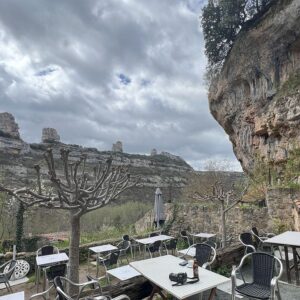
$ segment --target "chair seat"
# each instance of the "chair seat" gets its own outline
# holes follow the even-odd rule
[[[246,283],[236,287],[236,291],[243,295],[254,298],[261,299],[269,299],[271,292],[270,287],[265,286],[253,283]]]

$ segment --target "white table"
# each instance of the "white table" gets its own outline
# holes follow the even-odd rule
[[[0,300],[25,300],[25,296],[24,292],[17,292],[19,293],[15,293],[3,296],[0,297]]]
[[[103,245],[91,247],[88,250],[88,262],[87,260],[88,268],[88,273],[89,271],[89,267],[90,255],[90,251],[91,251],[97,254],[96,263],[96,273],[98,278],[99,268],[98,263],[98,259],[100,259],[100,258],[99,254],[107,252],[109,252],[119,249],[115,246],[110,244],[106,244],[104,245]]]
[[[117,278],[122,281],[123,281],[136,277],[141,276],[141,274],[132,267],[130,265],[126,265],[114,269],[108,270],[107,273]]]
[[[287,231],[283,233],[268,239],[263,242],[266,243],[273,245],[282,246],[284,247],[285,259],[287,274],[287,278],[289,283],[291,283],[291,276],[289,262],[288,247],[291,247],[293,252],[294,266],[295,271],[296,283],[298,286],[300,285],[299,274],[298,264],[297,257],[299,258],[299,256],[296,250],[296,248],[300,248],[300,232],[291,231]]]
[[[144,257],[145,259],[146,247],[146,246],[151,244],[157,241],[161,241],[161,242],[169,240],[174,238],[172,236],[164,235],[159,235],[155,236],[141,239],[136,239],[135,241],[144,246]]]
[[[212,290],[211,292],[210,299],[213,299],[216,287],[219,285],[230,281],[230,279],[208,270],[199,267],[199,282],[192,284],[188,284],[181,286],[172,286],[173,283],[169,280],[169,274],[172,273],[186,272],[189,278],[193,276],[193,272],[192,268],[183,267],[178,264],[182,261],[180,258],[170,255],[167,255],[141,261],[131,262],[130,265],[143,275],[146,278],[153,283],[155,291],[153,291],[149,299],[153,298],[153,292],[157,292],[159,288],[164,290],[171,294],[178,299],[185,299],[194,295],[197,295],[207,290]]]
[[[39,256],[36,257],[36,262],[37,266],[48,266],[53,265],[59,263],[68,262],[69,258],[66,253],[59,253],[55,254]]]
[[[40,271],[41,267],[45,267],[54,265],[60,263],[64,263],[69,261],[69,258],[66,253],[56,253],[58,254],[53,254],[40,256],[36,256],[37,274],[36,273],[37,279],[37,293],[38,291],[40,276]],[[44,281],[43,285],[45,289],[45,275],[44,277]]]
[[[200,232],[202,233],[190,233],[190,234],[193,238],[193,244],[195,239],[195,238],[199,238],[207,240],[211,238],[216,236],[216,234],[206,233]]]
[[[190,247],[192,248],[188,248],[180,250],[177,252],[183,255],[187,255],[193,257],[195,257],[196,253],[196,248],[194,247]]]
[[[173,237],[166,235],[157,235],[159,236],[155,236],[141,239],[136,239],[135,241],[139,243],[144,245],[148,245],[153,243],[157,241],[164,241],[168,240],[173,239]]]

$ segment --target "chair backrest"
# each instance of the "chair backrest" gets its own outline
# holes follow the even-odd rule
[[[127,235],[123,235],[122,238],[124,241],[130,241],[130,239],[129,235],[125,234]]]
[[[47,245],[42,247],[37,251],[37,256],[41,256],[55,254],[59,253],[59,251],[57,247],[51,245]]]
[[[53,281],[55,277],[60,276],[64,276],[66,275],[67,265],[65,264],[60,264],[56,265],[50,266],[46,273],[47,275],[48,280]]]
[[[63,281],[63,277],[59,276],[55,277],[53,282],[57,292],[58,300],[72,300],[72,298],[68,295],[65,293],[63,284],[62,279]]]
[[[206,244],[202,243],[197,243],[199,244],[195,244],[194,246],[196,250],[195,253],[195,257],[199,266],[201,267],[202,266],[206,263],[209,262],[212,254],[212,247]]]
[[[252,270],[253,282],[262,285],[269,287],[271,286],[271,281],[274,275],[275,266],[276,258],[269,254],[260,252],[256,252],[252,254]]]
[[[159,240],[157,241],[156,241],[152,244],[151,245],[149,248],[150,252],[153,252],[151,253],[159,251],[161,245],[161,241]]]
[[[126,250],[130,248],[130,244],[131,244],[129,240],[124,240],[120,242],[117,246],[119,250]]]
[[[258,229],[256,227],[252,227],[251,231],[253,234],[253,236],[257,246],[259,245],[261,241],[260,241]]]
[[[170,239],[172,240],[168,241],[167,245],[167,249],[169,250],[176,249],[178,241],[178,239]]]
[[[106,267],[109,267],[114,265],[117,264],[120,253],[120,250],[116,250],[116,251],[111,252],[109,256],[109,258],[104,261]]]
[[[8,271],[6,272],[5,273],[8,280],[10,279],[14,272],[17,262],[16,260],[10,260],[12,261],[8,262],[9,268],[8,266]]]
[[[150,237],[158,236],[160,234],[156,232],[152,232],[154,233],[150,233],[149,236]]]
[[[208,240],[203,243],[206,244],[214,248],[215,249],[217,249],[217,243],[214,242],[210,240]]]
[[[180,235],[184,237],[188,237],[188,235],[186,230],[182,230],[180,233]]]
[[[239,237],[241,242],[246,246],[249,245],[254,247],[255,249],[255,245],[253,241],[252,234],[248,232],[243,232],[245,233],[241,233]],[[251,253],[255,251],[250,247],[247,247],[246,251],[247,253]]]

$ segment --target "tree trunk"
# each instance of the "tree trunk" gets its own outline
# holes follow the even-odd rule
[[[221,218],[222,234],[222,248],[226,247],[226,220],[225,205],[223,200],[221,203]]]
[[[76,216],[71,212],[70,211],[70,216],[71,232],[69,250],[69,260],[68,277],[72,282],[78,283],[79,281],[79,255],[80,233],[80,217]],[[68,292],[72,295],[77,293],[78,289],[70,287],[69,286]]]
[[[16,217],[16,246],[17,252],[21,252],[23,250],[22,247],[22,241],[24,230],[24,216],[25,208],[22,202],[20,202],[19,205]]]

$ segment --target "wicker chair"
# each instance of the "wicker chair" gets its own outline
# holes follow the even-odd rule
[[[154,256],[152,255],[156,253],[157,252],[161,257],[161,248],[162,242],[159,240],[153,243],[146,246],[146,250],[148,251],[151,258]]]
[[[190,247],[192,243],[191,243],[190,239],[190,235],[189,234],[186,230],[182,230],[180,233],[180,237],[184,240],[183,241],[187,242],[188,246]]]
[[[123,258],[124,257],[125,257],[127,261],[128,265],[129,263],[129,261],[127,255],[128,250],[131,250],[131,242],[128,240],[123,238],[123,239],[117,246],[120,251],[119,258],[122,264]]]
[[[239,235],[239,239],[240,241],[245,247],[244,255],[250,253],[256,252],[256,246],[253,240],[252,235],[250,232],[244,232]]]
[[[281,277],[283,268],[281,261],[277,258],[269,254],[261,252],[256,252],[247,254],[243,257],[240,264],[237,268],[233,269],[231,276],[232,282],[232,300],[236,300],[236,292],[250,298],[261,299],[268,299],[275,300],[275,294],[277,294],[278,299],[281,299],[280,293],[278,285],[278,279]],[[248,258],[252,258],[252,278],[251,282],[246,282],[243,275],[242,271],[242,267],[244,262]],[[239,271],[244,282],[244,283],[238,286],[236,282],[236,276]],[[276,263],[280,267],[276,269]],[[279,269],[278,273],[276,276],[276,270]]]
[[[106,277],[108,283],[109,281],[109,277],[107,274],[107,270],[116,265],[119,266],[118,260],[120,255],[120,250],[117,250],[110,253],[106,256],[102,258],[98,258],[97,260],[97,264],[101,265],[104,267],[105,271],[105,276],[102,278]],[[96,276],[98,277],[98,269],[97,272]]]
[[[15,260],[11,260],[7,262],[0,266],[0,283],[4,283],[5,286],[8,291],[8,292],[12,293],[12,290],[9,281],[13,274],[16,266],[17,261]],[[8,266],[9,266],[7,271],[3,270]]]
[[[167,241],[162,244],[163,245],[163,249],[166,250],[166,251],[168,255],[170,250],[173,255],[174,255],[176,251],[177,253],[177,247],[178,239],[172,239]]]
[[[206,244],[214,248],[215,249],[217,249],[217,243],[213,241],[209,240],[205,241],[204,244]]]
[[[63,263],[65,264],[59,264],[46,267],[43,269],[44,275],[44,279],[43,290],[49,289],[49,282],[52,283],[53,283],[55,277],[59,276],[63,277],[66,275],[67,269],[67,264]]]

